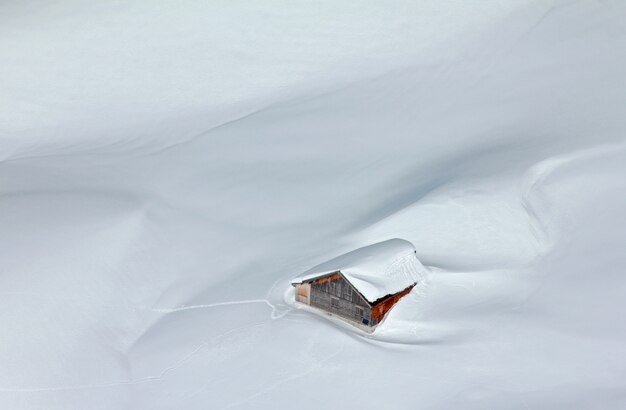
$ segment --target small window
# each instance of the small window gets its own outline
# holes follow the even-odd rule
[[[349,286],[345,286],[343,290],[343,298],[347,300],[352,301],[352,294],[351,289]]]
[[[362,307],[356,306],[355,309],[355,313],[357,317],[363,317],[364,315],[364,311]]]
[[[331,297],[331,307],[335,308],[339,308],[339,299],[334,297]]]

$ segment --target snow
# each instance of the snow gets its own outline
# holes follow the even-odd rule
[[[339,256],[306,271],[299,277],[292,279],[292,284],[301,283],[310,279],[339,271],[368,301],[372,303],[385,296],[393,294],[405,289],[415,284],[422,278],[426,278],[427,272],[416,256],[415,247],[409,242],[402,239],[394,238],[386,241],[366,246]]]
[[[618,1],[497,1],[467,2],[322,0],[293,2],[184,0],[174,3],[58,0],[54,2],[4,2],[0,7],[0,398],[1,409],[263,409],[388,408],[400,409],[569,408],[626,408],[626,327],[622,324],[626,303],[626,178],[626,58],[625,3]],[[292,306],[292,278],[312,266],[361,247],[393,238],[410,240],[430,274],[396,304],[374,334],[367,336]],[[324,396],[302,395],[304,387],[324,392]]]

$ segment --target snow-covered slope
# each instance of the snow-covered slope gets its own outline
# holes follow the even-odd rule
[[[450,2],[202,2],[194,0],[172,3],[63,0],[46,4],[26,1],[0,5],[0,379],[0,409],[148,409],[305,408],[624,408],[626,332],[620,314],[626,307],[625,255],[626,159],[626,34],[621,1]],[[418,290],[403,298],[372,337],[365,338],[285,303],[292,277],[330,258],[365,245],[398,237],[411,241],[432,273]],[[320,398],[304,389],[325,392]]]

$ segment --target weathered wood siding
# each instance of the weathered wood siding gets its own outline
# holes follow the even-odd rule
[[[311,283],[310,298],[310,305],[324,310],[360,324],[370,325],[370,306],[363,298],[344,278],[338,271],[334,274],[317,279]]]

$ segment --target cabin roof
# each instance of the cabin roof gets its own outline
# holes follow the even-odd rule
[[[309,281],[339,271],[371,304],[388,295],[399,292],[416,283],[426,270],[416,257],[415,247],[409,242],[401,239],[392,239],[363,247],[332,259],[308,270],[298,277],[292,280],[293,285]]]

